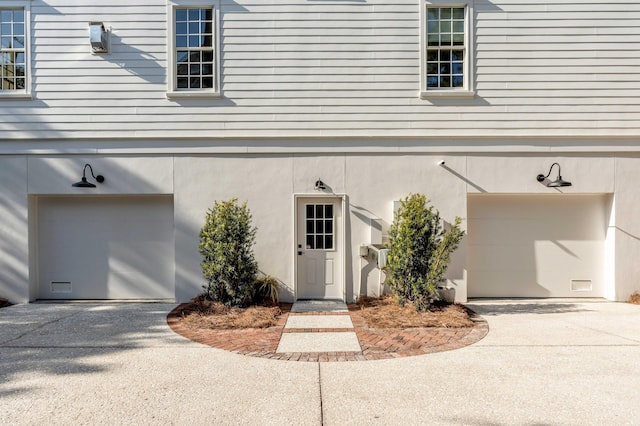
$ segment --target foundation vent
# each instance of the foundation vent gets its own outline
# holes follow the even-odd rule
[[[572,279],[571,282],[571,291],[592,291],[592,281],[590,280],[576,280]]]
[[[71,282],[53,281],[50,284],[51,292],[54,293],[71,293],[72,291],[72,286]]]

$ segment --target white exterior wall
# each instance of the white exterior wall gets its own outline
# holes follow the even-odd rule
[[[285,299],[294,297],[294,195],[314,193],[313,184],[318,177],[347,199],[347,299],[378,292],[378,272],[358,256],[357,247],[369,239],[368,218],[381,218],[385,234],[393,215],[392,203],[412,192],[424,192],[447,220],[467,214],[467,194],[613,194],[615,209],[607,237],[608,279],[615,281],[606,297],[622,301],[639,288],[640,223],[637,219],[640,171],[640,109],[637,73],[639,5],[634,1],[607,2],[479,0],[474,1],[475,98],[420,99],[420,17],[418,0],[370,0],[359,2],[290,0],[221,0],[222,98],[167,100],[167,1],[88,1],[36,0],[31,1],[32,100],[0,100],[0,282],[0,295],[21,303],[33,298],[37,258],[34,252],[38,196],[84,194],[69,185],[79,179],[83,164],[88,162],[108,180],[87,193],[98,195],[172,195],[174,210],[176,300],[186,301],[202,289],[197,237],[206,212],[216,199],[247,199],[259,231],[256,253],[262,271],[279,277],[287,287]],[[112,29],[112,49],[109,55],[90,54],[87,22],[102,21]],[[455,286],[457,300],[466,300],[467,243],[463,241],[448,272],[449,284]],[[573,186],[559,191],[539,184],[534,178],[557,160]]]
[[[323,137],[353,138],[357,137],[428,138],[420,144],[463,145],[481,149],[486,142],[477,138],[510,137],[509,145],[543,148],[558,146],[572,150],[577,145],[612,144],[625,147],[624,140],[610,140],[636,136],[640,128],[638,97],[640,88],[635,72],[640,57],[636,49],[640,9],[635,1],[606,2],[586,1],[475,1],[475,98],[419,100],[420,17],[418,0],[369,0],[365,2],[252,0],[221,1],[222,58],[222,98],[210,100],[167,100],[167,10],[165,1],[76,2],[32,0],[32,39],[33,101],[3,102],[0,111],[10,107],[12,115],[0,114],[1,139],[81,139],[84,147],[96,146],[85,139],[125,138],[136,139],[259,137],[298,138]],[[112,54],[91,55],[86,22],[97,20],[112,28]],[[605,140],[533,140],[529,137],[577,137]],[[457,142],[433,141],[437,138],[475,138]]]
[[[640,160],[637,156],[584,156],[478,155],[400,154],[282,155],[235,155],[218,155],[133,157],[129,156],[2,156],[3,185],[3,218],[9,218],[12,226],[0,227],[0,236],[3,264],[0,292],[14,302],[33,300],[37,294],[37,230],[32,223],[38,219],[37,200],[39,196],[126,196],[139,197],[152,194],[172,194],[174,209],[175,263],[175,298],[184,302],[199,293],[203,284],[198,249],[199,233],[207,211],[215,201],[236,197],[247,201],[259,230],[255,250],[261,272],[278,277],[285,286],[282,296],[284,300],[293,300],[295,291],[294,273],[295,251],[293,203],[295,195],[314,194],[313,183],[320,177],[329,187],[328,193],[345,194],[348,213],[346,223],[346,296],[349,301],[362,294],[373,295],[379,293],[379,273],[374,265],[359,258],[358,247],[370,242],[369,218],[381,218],[385,235],[393,218],[393,203],[412,192],[424,192],[449,223],[457,216],[467,217],[468,194],[560,195],[565,194],[615,194],[615,210],[607,208],[614,216],[602,223],[603,228],[611,222],[615,227],[613,239],[607,236],[605,287],[609,298],[623,301],[638,287],[636,258],[640,250],[637,211],[638,191],[636,181]],[[448,283],[455,288],[457,300],[464,301],[467,297],[467,244],[466,239],[456,252],[447,274]],[[535,174],[546,172],[548,166],[556,160],[563,164],[563,176],[574,183],[571,188],[549,189],[535,180]],[[70,183],[78,181],[84,162],[90,162],[96,172],[105,175],[105,183],[93,189],[72,188]],[[88,235],[87,250],[92,245]],[[445,167],[437,164],[444,159]]]

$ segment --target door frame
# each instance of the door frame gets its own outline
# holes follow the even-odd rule
[[[347,212],[346,207],[347,194],[323,193],[303,193],[299,194],[294,194],[293,201],[293,234],[292,245],[293,267],[294,293],[294,301],[298,300],[298,250],[297,246],[298,232],[298,202],[302,199],[313,199],[328,198],[340,200],[342,217],[339,222],[341,235],[337,236],[340,241],[342,248],[342,271],[338,271],[342,284],[342,301],[346,303],[346,272],[347,268],[346,229],[346,220]]]

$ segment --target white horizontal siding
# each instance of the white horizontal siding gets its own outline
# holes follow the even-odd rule
[[[172,101],[166,98],[167,64],[167,10],[165,0],[117,0],[108,2],[65,0],[32,0],[32,59],[34,100],[0,100],[0,140],[86,138],[204,138],[407,137],[431,139],[461,137],[493,138],[528,137],[640,137],[640,76],[636,71],[640,63],[640,4],[630,0],[609,2],[595,1],[476,0],[475,33],[476,97],[469,99],[448,98],[427,100],[419,99],[420,16],[418,0],[369,0],[362,2],[290,0],[222,0],[222,98]],[[113,30],[111,55],[92,55],[89,50],[87,21],[102,21]]]

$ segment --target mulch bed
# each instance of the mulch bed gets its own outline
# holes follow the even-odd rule
[[[276,319],[276,325],[263,328],[215,329],[196,327],[184,319],[193,314],[193,305],[183,304],[174,309],[167,317],[168,324],[177,333],[191,340],[216,348],[244,355],[280,360],[322,362],[360,361],[386,359],[420,355],[458,349],[472,344],[484,338],[489,330],[486,321],[461,305],[455,305],[454,311],[465,310],[470,322],[466,326],[448,327],[435,326],[427,327],[415,327],[375,328],[368,325],[363,315],[366,310],[360,305],[354,304],[348,305],[350,311],[341,315],[350,315],[356,335],[360,343],[361,351],[351,352],[277,353],[277,348],[289,315],[309,315],[308,313],[300,314],[290,312],[292,304],[280,304],[278,308],[282,312]]]

